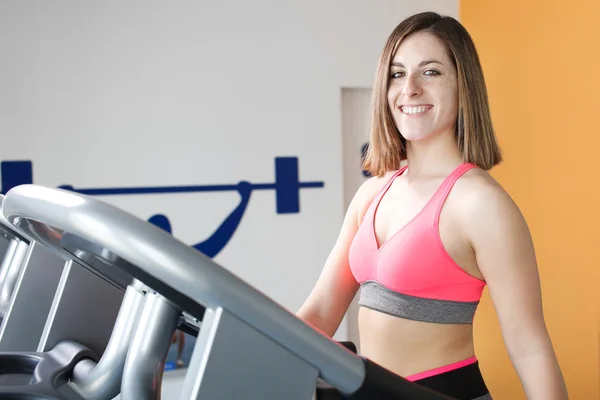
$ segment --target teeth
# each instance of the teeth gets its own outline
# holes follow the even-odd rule
[[[403,106],[402,109],[403,113],[408,114],[416,114],[424,112],[428,109],[427,108],[426,106],[419,106],[413,107]]]

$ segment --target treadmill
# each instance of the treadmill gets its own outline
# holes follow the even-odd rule
[[[312,399],[318,380],[338,390],[345,399],[451,400],[451,398],[406,380],[318,332],[279,304],[214,261],[157,227],[129,213],[95,198],[65,190],[33,185],[22,185],[9,190],[4,199],[2,212],[7,221],[30,238],[67,261],[74,260],[91,269],[100,264],[105,270],[118,269],[133,277],[134,281],[128,288],[144,298],[134,307],[122,307],[109,344],[118,341],[119,322],[135,313],[135,323],[129,325],[128,336],[121,342],[120,355],[107,361],[82,345],[67,338],[45,352],[0,352],[0,399],[78,399],[101,398],[93,389],[104,382],[98,376],[86,392],[77,388],[99,365],[112,366],[111,385],[118,390],[123,400],[159,399],[164,363],[172,335],[178,328],[195,335],[197,339],[181,393],[181,399],[266,399],[307,400]],[[11,377],[21,377],[19,382],[11,381]]]

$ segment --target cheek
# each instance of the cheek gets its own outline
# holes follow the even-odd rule
[[[387,95],[388,106],[389,106],[392,111],[395,107],[399,93],[398,89],[392,85],[391,85],[388,90]]]
[[[453,115],[457,114],[458,106],[458,93],[455,87],[450,85],[443,87],[439,95],[444,105],[445,113]]]

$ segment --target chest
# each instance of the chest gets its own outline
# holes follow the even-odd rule
[[[425,242],[430,243],[428,249],[436,249],[444,253],[465,270],[473,275],[480,277],[474,253],[469,243],[467,236],[462,228],[461,217],[461,202],[460,193],[450,191],[440,197],[440,181],[432,181],[410,186],[401,181],[391,186],[378,203],[374,203],[372,233],[375,247],[373,248],[378,254],[383,250],[387,253],[394,254],[394,260],[400,260],[406,252],[415,247],[419,248]],[[420,253],[420,258],[427,255]],[[379,269],[387,267],[379,265]]]
[[[373,228],[379,246],[385,243],[395,235],[407,227],[424,213],[436,208],[441,199],[435,197],[442,180],[429,180],[409,185],[405,180],[397,179],[383,194],[379,201],[374,204],[373,215]]]

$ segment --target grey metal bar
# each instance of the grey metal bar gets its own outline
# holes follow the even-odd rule
[[[0,264],[0,288],[2,285],[2,283],[6,278],[7,273],[13,257],[17,249],[20,240],[14,239],[10,239],[10,240],[4,255]]]
[[[11,235],[6,234],[4,231],[0,230],[0,259],[2,259],[6,253],[10,244],[13,239]]]
[[[137,326],[145,295],[131,286],[126,289],[122,305],[115,323],[111,337],[103,355],[97,364],[89,359],[82,360],[74,367],[70,385],[78,394],[87,400],[98,400],[111,399],[120,394],[122,378],[125,362],[133,335],[134,330]]]
[[[212,308],[222,307],[230,313],[292,351],[319,370],[321,378],[344,393],[354,393],[361,385],[365,375],[365,367],[362,359],[315,330],[277,303],[204,255],[157,227],[124,211],[97,199],[65,190],[47,188],[36,185],[22,185],[12,189],[6,194],[3,205],[3,212],[7,220],[34,240],[45,244],[59,253],[65,255],[59,243],[63,232],[68,232],[100,245],[142,270],[144,275],[163,283],[168,287],[199,304]]]
[[[122,380],[121,391],[121,399],[126,400],[136,400],[140,399],[157,400],[161,398],[161,386],[164,367],[164,360],[167,355],[173,333],[175,332],[181,311],[163,297],[154,293],[147,293],[144,299],[144,303],[125,363]]]
[[[6,314],[14,288],[20,273],[23,266],[23,262],[27,253],[27,250],[29,246],[27,243],[21,241],[17,241],[16,248],[10,259],[8,266],[1,272],[0,289],[0,317],[2,317]]]

